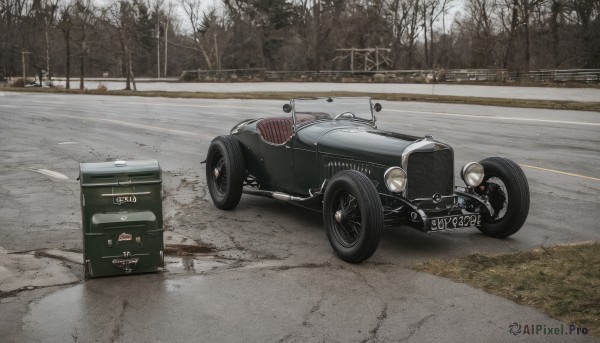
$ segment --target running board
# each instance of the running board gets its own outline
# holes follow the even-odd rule
[[[322,194],[318,193],[310,197],[300,197],[280,192],[267,191],[243,188],[243,193],[252,195],[272,198],[283,201],[291,203],[310,209],[318,211],[322,211]]]

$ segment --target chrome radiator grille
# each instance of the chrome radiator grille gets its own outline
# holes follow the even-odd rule
[[[416,151],[409,156],[407,166],[407,174],[408,178],[406,196],[410,199],[431,198],[434,194],[439,193],[442,195],[449,195],[453,194],[454,189],[454,173],[453,152],[450,150],[438,150],[436,151],[420,152]]]

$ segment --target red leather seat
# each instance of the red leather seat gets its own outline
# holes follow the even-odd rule
[[[276,117],[278,118],[267,118],[262,120],[257,124],[257,128],[262,138],[268,142],[275,144],[282,144],[286,142],[292,134],[292,126],[290,118]]]

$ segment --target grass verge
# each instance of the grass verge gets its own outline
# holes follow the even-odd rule
[[[511,300],[519,304],[534,307],[556,319],[588,329],[589,334],[600,337],[600,242],[578,244],[557,246],[530,251],[496,255],[475,254],[452,260],[434,260],[416,265],[414,269],[455,280]]]
[[[391,93],[336,92],[255,92],[233,93],[191,92],[145,91],[101,90],[69,90],[58,88],[23,88],[3,87],[0,91],[34,92],[64,94],[86,94],[154,97],[179,98],[233,99],[260,99],[287,100],[294,98],[321,96],[369,96],[377,100],[430,102],[494,106],[529,108],[593,111],[600,112],[600,102],[559,101],[549,100],[508,99],[494,98],[413,94]]]

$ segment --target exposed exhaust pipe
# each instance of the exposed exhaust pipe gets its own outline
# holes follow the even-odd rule
[[[285,193],[259,190],[250,189],[244,188],[243,193],[254,195],[258,196],[269,197],[279,200],[286,201],[296,201],[294,202],[300,201],[300,202],[309,200],[314,199],[317,195],[310,197],[304,197],[306,198],[294,196]]]

